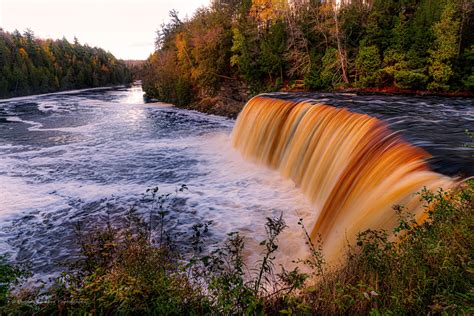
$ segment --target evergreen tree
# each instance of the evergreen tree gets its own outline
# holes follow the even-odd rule
[[[435,37],[433,48],[429,50],[430,58],[429,72],[432,79],[428,86],[429,89],[434,90],[448,90],[449,86],[448,83],[453,74],[452,63],[458,54],[459,46],[459,41],[460,23],[456,16],[456,7],[453,2],[449,1],[444,8],[440,21],[433,25],[433,30]]]
[[[92,48],[81,44],[76,40],[72,46],[65,38],[56,41],[36,39],[32,30],[26,30],[23,35],[16,30],[11,34],[0,29],[0,98],[24,95],[35,93],[43,93],[67,89],[82,88],[130,82],[131,78],[130,72],[123,62],[118,61],[110,54],[99,48]]]
[[[180,95],[189,100],[191,94],[182,92],[185,87],[199,100],[226,90],[226,86],[244,85],[250,95],[277,89],[283,86],[311,89],[336,89],[342,86],[365,87],[393,87],[398,89],[443,91],[448,90],[474,90],[474,84],[474,36],[472,30],[474,26],[473,6],[471,0],[349,0],[340,1],[302,0],[231,0],[227,1],[216,1],[208,8],[199,9],[191,18],[180,19],[174,10],[170,16],[170,22],[163,25],[157,36],[157,49],[149,59],[143,75],[144,89],[151,97],[183,104]]]

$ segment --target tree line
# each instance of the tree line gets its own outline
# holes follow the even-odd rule
[[[57,40],[36,38],[31,30],[26,30],[22,35],[18,30],[10,33],[0,29],[0,98],[4,98],[25,95],[52,92],[62,90],[85,88],[127,83],[131,81],[131,75],[125,64],[117,59],[110,53],[100,48],[80,44],[76,38],[72,44],[65,38]]]
[[[307,89],[370,88],[391,88],[401,90],[427,90],[435,92],[458,91],[474,91],[474,3],[468,0],[249,0],[214,0],[210,6],[198,9],[191,18],[181,19],[176,11],[170,11],[170,21],[162,25],[157,34],[155,52],[148,58],[143,75],[144,88],[148,95],[164,101],[182,104],[207,96],[219,94],[226,85],[238,82],[244,86],[249,95],[299,85]]]

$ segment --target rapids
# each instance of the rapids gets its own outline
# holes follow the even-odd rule
[[[129,205],[138,203],[146,213],[146,206],[139,203],[146,188],[158,185],[163,193],[174,192],[177,185],[186,184],[190,190],[172,198],[169,226],[177,235],[186,236],[194,223],[213,220],[209,242],[221,242],[230,231],[238,231],[245,235],[250,248],[248,255],[251,261],[258,255],[258,242],[263,238],[265,217],[283,214],[289,228],[281,237],[280,262],[287,262],[307,254],[297,220],[304,217],[306,227],[312,227],[315,220],[312,202],[295,183],[281,176],[279,172],[244,159],[231,145],[231,135],[235,120],[179,109],[165,104],[145,104],[140,85],[129,88],[112,88],[81,91],[0,100],[0,253],[9,253],[14,262],[28,262],[38,275],[47,276],[58,271],[62,261],[76,253],[74,227],[79,221],[87,225],[103,222],[109,215],[112,221],[121,221]],[[428,160],[434,171],[450,175],[473,175],[473,150],[463,146],[469,139],[463,130],[474,130],[473,99],[463,99],[374,96],[355,96],[339,94],[312,94],[311,97],[321,103],[347,107],[354,112],[365,113],[385,121],[392,129],[400,131],[407,142],[423,148],[435,157]],[[275,97],[283,99],[308,97],[303,95],[280,94]]]

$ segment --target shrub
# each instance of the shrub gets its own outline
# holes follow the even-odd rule
[[[18,267],[14,265],[8,263],[5,256],[0,256],[0,307],[7,303],[7,299],[10,294],[11,287],[17,283],[22,276],[25,276],[25,271]]]
[[[2,291],[4,300],[8,297],[8,302],[1,312],[9,314],[27,313],[46,314],[163,314],[167,315],[190,314],[316,314],[328,315],[363,314],[470,314],[474,312],[473,271],[474,218],[473,210],[474,180],[457,190],[432,192],[425,190],[419,193],[425,204],[426,221],[421,224],[416,223],[403,206],[393,206],[399,217],[399,224],[393,231],[369,230],[359,233],[356,245],[348,245],[345,265],[333,267],[325,263],[320,240],[312,241],[301,219],[299,223],[304,231],[309,249],[309,257],[295,262],[305,266],[305,274],[299,269],[275,271],[274,261],[278,248],[278,236],[287,227],[282,217],[268,218],[265,227],[267,236],[260,244],[263,252],[255,267],[248,267],[244,261],[245,238],[237,232],[230,233],[224,244],[213,250],[206,250],[206,238],[211,222],[193,225],[191,241],[193,252],[185,251],[175,243],[166,225],[168,211],[166,206],[171,194],[160,195],[157,188],[149,190],[151,205],[147,222],[131,207],[123,227],[113,227],[110,222],[90,232],[84,232],[78,225],[78,240],[83,258],[72,264],[69,271],[55,281],[55,285],[44,291],[32,290],[15,294]]]
[[[428,78],[422,71],[418,70],[401,70],[394,73],[395,82],[396,86],[402,89],[423,89],[426,85]]]
[[[306,286],[303,293],[288,307],[297,314],[309,310],[318,311],[322,314],[398,314],[472,314],[474,305],[473,278],[474,259],[473,254],[474,237],[473,230],[474,226],[473,205],[474,184],[472,180],[466,187],[453,192],[442,191],[434,192],[423,190],[419,196],[425,203],[425,212],[428,219],[422,224],[417,224],[401,205],[393,207],[400,217],[399,225],[392,232],[398,237],[398,241],[391,240],[387,231],[369,230],[359,233],[357,240],[357,244],[348,248],[346,264],[335,270],[324,272],[314,286]]]
[[[462,81],[465,88],[470,91],[474,91],[474,45],[470,45],[472,46],[468,49],[465,49],[464,52],[465,65],[465,69],[470,69],[470,71],[465,74]]]

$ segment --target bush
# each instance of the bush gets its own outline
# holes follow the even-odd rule
[[[396,86],[402,89],[423,89],[426,85],[428,78],[422,71],[418,70],[401,70],[394,73],[395,82]]]
[[[11,295],[10,291],[13,285],[15,285],[19,281],[22,276],[25,276],[25,271],[18,267],[8,263],[5,256],[0,256],[0,307],[7,303],[7,298]]]
[[[473,207],[474,182],[455,192],[440,191],[434,193],[423,189],[419,196],[425,203],[426,221],[422,224],[417,224],[401,205],[393,207],[400,217],[399,224],[392,233],[399,238],[395,242],[386,231],[369,230],[359,233],[357,240],[357,244],[348,248],[346,264],[341,268],[324,273],[314,287],[306,286],[303,292],[290,307],[294,311],[301,307],[302,312],[308,310],[319,311],[323,314],[370,314],[374,315],[387,314],[405,315],[436,314],[471,314],[474,310],[473,274],[474,262],[473,246],[474,242],[474,220]]]
[[[472,45],[469,49],[465,49],[464,53],[465,65],[464,64],[465,69],[471,69],[465,75],[462,81],[463,84],[466,89],[470,91],[474,91],[474,45]]]
[[[122,227],[112,227],[110,222],[90,232],[84,232],[78,225],[78,239],[83,259],[71,265],[70,271],[56,280],[55,285],[45,291],[32,290],[17,294],[4,292],[9,301],[1,312],[9,314],[27,313],[46,314],[163,314],[167,315],[190,314],[316,314],[328,315],[363,314],[470,314],[474,312],[473,271],[474,218],[473,210],[474,180],[456,191],[420,192],[420,197],[425,203],[426,221],[418,225],[401,205],[393,208],[399,216],[399,225],[392,231],[368,230],[358,234],[356,245],[348,245],[345,265],[336,267],[328,266],[325,262],[320,241],[312,241],[302,221],[298,222],[304,230],[310,252],[309,257],[295,262],[305,266],[306,274],[298,269],[276,271],[274,261],[278,248],[278,237],[286,226],[282,217],[268,218],[265,227],[266,237],[260,244],[263,252],[255,267],[249,268],[244,261],[245,238],[236,232],[230,233],[224,244],[214,250],[206,251],[206,237],[209,233],[210,222],[193,225],[191,240],[192,251],[186,251],[174,242],[170,231],[166,230],[167,204],[170,194],[158,195],[158,188],[150,189],[151,205],[147,222],[131,208]]]

